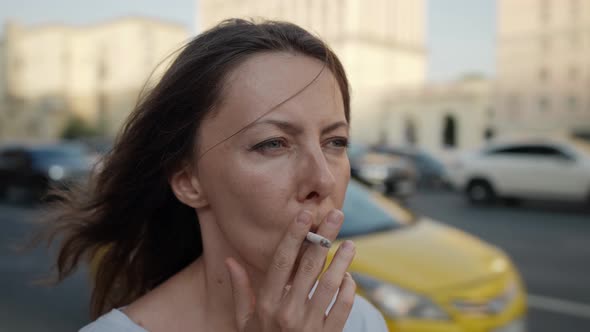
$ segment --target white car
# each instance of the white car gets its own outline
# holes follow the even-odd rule
[[[509,202],[516,202],[521,199],[542,199],[576,201],[585,201],[590,202],[590,145],[584,141],[572,139],[544,138],[540,139],[529,139],[500,143],[491,144],[477,151],[460,156],[450,169],[451,182],[455,188],[464,192],[470,202],[475,203],[491,203],[499,197]]]

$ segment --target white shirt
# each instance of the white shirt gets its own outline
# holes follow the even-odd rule
[[[374,306],[361,296],[356,295],[351,312],[345,325],[343,332],[387,332],[388,329],[382,315]],[[82,328],[79,332],[149,332],[134,322],[120,310],[114,309],[113,310],[97,319],[97,320]]]

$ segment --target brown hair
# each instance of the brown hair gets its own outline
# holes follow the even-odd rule
[[[57,280],[61,281],[73,272],[81,260],[90,260],[95,266],[93,273],[94,282],[91,301],[91,315],[95,318],[114,307],[126,305],[160,284],[200,256],[202,252],[200,229],[194,209],[183,204],[175,197],[168,183],[168,178],[192,157],[196,135],[203,118],[212,111],[222,92],[225,76],[240,63],[253,54],[272,51],[298,53],[318,59],[325,63],[337,80],[343,97],[346,119],[349,120],[350,104],[349,86],[343,67],[335,55],[320,39],[291,23],[268,21],[258,23],[232,18],[199,35],[185,45],[161,79],[136,107],[120,132],[110,153],[103,158],[103,169],[95,174],[86,188],[58,193],[60,199],[50,207],[51,214],[48,220],[50,227],[49,242],[57,235],[62,240],[57,259]]]

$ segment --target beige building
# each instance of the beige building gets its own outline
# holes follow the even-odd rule
[[[4,48],[4,43],[0,38],[0,141],[4,135],[4,124],[8,121],[5,119],[6,115],[6,96],[5,98],[6,90],[6,85],[5,81],[6,77],[5,74]]]
[[[374,142],[378,139],[377,130],[379,114],[385,109],[385,101],[390,92],[402,87],[420,86],[425,83],[427,58],[425,45],[426,9],[424,0],[324,0],[304,1],[282,0],[200,0],[197,11],[200,30],[208,28],[227,18],[233,17],[248,18],[263,18],[284,20],[296,23],[319,35],[333,48],[343,62],[352,86],[352,104],[353,138],[368,142]]]
[[[381,143],[397,146],[414,146],[443,157],[450,155],[460,150],[470,149],[478,147],[494,136],[495,132],[492,126],[495,115],[492,96],[493,83],[488,79],[472,76],[454,82],[441,84],[430,84],[420,88],[399,91],[391,95],[387,103],[387,109],[382,115],[381,127],[379,129]]]
[[[511,133],[524,130],[543,133],[557,131],[590,131],[590,0],[498,0],[497,83],[495,101],[495,108],[498,114],[497,128],[504,133]]]
[[[42,138],[53,138],[59,136],[68,117],[72,114],[82,117],[90,124],[111,135],[118,130],[123,120],[136,103],[138,95],[149,75],[158,63],[180,46],[189,36],[188,29],[178,24],[138,17],[126,17],[94,25],[76,26],[53,24],[34,26],[23,26],[17,23],[7,23],[4,30],[2,54],[5,60],[4,72],[6,107],[1,127],[5,138],[35,137]]]

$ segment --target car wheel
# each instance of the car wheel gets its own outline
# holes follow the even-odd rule
[[[491,185],[488,181],[484,180],[475,180],[470,182],[466,189],[466,195],[470,203],[475,204],[491,204],[496,200],[496,195]]]

